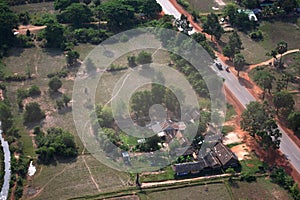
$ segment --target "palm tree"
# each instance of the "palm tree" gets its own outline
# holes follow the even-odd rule
[[[282,67],[282,54],[286,52],[288,47],[288,46],[287,42],[283,41],[280,41],[277,45],[276,49],[279,54],[281,55],[280,60],[279,67]]]

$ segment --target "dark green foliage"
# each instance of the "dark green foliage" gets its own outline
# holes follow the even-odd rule
[[[60,89],[62,85],[62,82],[58,77],[54,76],[53,79],[52,77],[48,83],[49,88],[53,91],[55,92],[59,91],[57,90]]]
[[[257,0],[242,0],[242,4],[247,8],[250,9],[254,9],[259,7],[259,1]]]
[[[23,24],[24,25],[28,25],[30,21],[30,17],[28,12],[26,11],[27,12],[23,12],[18,15],[19,19],[19,22]]]
[[[295,102],[293,98],[293,95],[287,91],[279,91],[281,92],[276,92],[273,97],[273,100],[274,106],[276,109],[277,114],[279,113],[286,117],[292,112],[294,108]]]
[[[270,113],[269,115],[268,105],[264,104],[260,104],[259,102],[250,102],[247,106],[247,108],[242,114],[241,128],[245,131],[249,132],[250,135],[255,138],[259,141],[261,146],[262,146],[266,149],[278,149],[280,145],[280,140],[282,136],[281,132],[279,130],[275,120],[274,119]]]
[[[12,12],[4,1],[1,1],[0,4],[0,48],[0,58],[7,53],[5,52],[7,51],[9,46],[13,44],[15,38],[12,31],[13,28],[17,28],[17,24],[18,20],[16,15]]]
[[[190,6],[188,1],[184,0],[177,0],[175,1],[183,7],[183,8],[188,9],[189,7]]]
[[[243,173],[240,178],[241,181],[253,182],[256,181],[256,176],[252,174],[248,173]]]
[[[71,101],[71,98],[68,96],[64,94],[62,98],[64,104],[67,108],[69,102]]]
[[[67,68],[63,68],[61,71],[50,73],[46,76],[49,78],[52,78],[56,76],[56,77],[60,78],[64,78],[67,77],[69,72]]]
[[[42,93],[41,92],[38,86],[34,85],[32,85],[28,90],[28,95],[31,96],[38,96]]]
[[[91,28],[78,28],[80,29],[70,30],[70,35],[75,38],[77,42],[83,43],[87,43],[88,42],[94,44],[98,44],[104,40],[108,37],[107,32],[104,30],[98,30]]]
[[[251,39],[255,40],[256,41],[264,40],[263,39],[263,34],[261,30],[256,31],[252,32],[250,34]]]
[[[144,14],[149,18],[151,19],[156,18],[161,11],[162,11],[162,7],[157,2],[153,0],[143,0],[142,3],[141,7],[140,8],[140,12]]]
[[[16,38],[15,45],[16,47],[29,48],[34,46],[34,42],[32,40],[30,36],[29,37],[25,35],[18,35]]]
[[[66,55],[66,59],[68,66],[72,67],[76,65],[75,64],[77,63],[77,60],[80,56],[78,52],[74,50],[70,50],[72,51],[68,51]]]
[[[141,65],[145,64],[149,64],[152,63],[152,54],[148,52],[144,51],[143,51],[139,53],[136,59],[136,60],[138,64],[143,64]]]
[[[240,53],[240,51],[242,48],[242,43],[240,38],[237,32],[235,30],[229,37],[229,41],[226,45],[223,50],[223,54],[227,57],[231,59],[234,58],[235,54]]]
[[[13,118],[11,111],[11,110],[10,106],[3,101],[0,101],[0,120],[2,123],[2,130],[5,132],[7,132],[10,127],[12,126],[13,122],[12,120]]]
[[[48,23],[44,33],[45,38],[47,41],[47,47],[56,48],[64,48],[64,43],[65,39],[64,34],[64,30],[63,26],[57,23]]]
[[[97,123],[99,123],[100,127],[105,127],[109,128],[112,127],[114,121],[111,108],[105,106],[99,105],[97,105],[95,109],[95,113],[97,117]]]
[[[293,112],[289,114],[288,119],[289,125],[295,132],[299,132],[300,128],[300,112]]]
[[[216,40],[219,40],[221,38],[222,34],[224,31],[220,24],[219,23],[218,16],[215,14],[214,13],[210,13],[207,17],[206,21],[203,24],[203,32],[204,32],[212,36],[212,37],[214,36]]]
[[[73,3],[70,5],[57,16],[58,21],[62,23],[70,23],[74,26],[77,27],[81,27],[84,23],[88,23],[91,21],[92,13],[90,9],[87,5],[80,3]]]
[[[246,62],[244,56],[242,54],[238,53],[239,54],[236,54],[235,53],[233,62],[235,70],[238,72],[237,76],[239,76],[240,71],[242,71],[245,66]]]
[[[5,76],[5,81],[11,82],[9,81],[21,82],[26,80],[28,78],[24,75],[18,74],[14,75],[9,75]]]
[[[47,134],[43,135],[40,135],[36,137],[36,142],[38,147],[37,152],[39,155],[39,160],[44,163],[47,164],[53,160],[54,156],[60,156],[65,158],[77,156],[78,154],[73,135],[68,132],[67,132],[60,128],[51,128],[47,130]]]
[[[24,118],[24,122],[27,123],[40,121],[41,119],[45,118],[45,114],[44,111],[42,111],[39,104],[35,102],[31,102],[31,103],[26,104],[25,109]]]
[[[35,126],[33,130],[33,134],[37,135],[44,134],[41,129],[40,126]]]
[[[55,0],[54,3],[54,8],[57,10],[64,10],[73,3],[78,3],[81,1],[77,0]]]
[[[123,66],[114,64],[111,64],[107,69],[107,71],[111,72],[115,71],[119,71],[124,70],[128,68],[127,66]]]
[[[264,100],[266,90],[268,90],[269,94],[270,92],[271,94],[272,84],[275,79],[273,75],[270,72],[262,70],[262,68],[259,68],[259,67],[255,69],[256,71],[255,75],[254,75],[253,79],[259,86],[263,88],[263,98]]]
[[[136,67],[137,65],[136,60],[136,56],[134,55],[130,56],[127,57],[128,65],[130,67]]]
[[[140,149],[140,151],[149,152],[155,151],[160,149],[160,145],[157,145],[162,142],[161,138],[156,135],[153,136],[148,138],[146,138],[146,142],[142,144],[138,144],[137,147],[137,149]]]

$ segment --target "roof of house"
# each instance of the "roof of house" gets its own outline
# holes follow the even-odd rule
[[[183,173],[187,173],[191,171],[199,171],[203,169],[201,164],[198,162],[187,162],[189,163],[184,163],[176,164],[174,165],[175,169],[175,172],[180,174]]]
[[[218,159],[215,157],[213,152],[209,152],[208,154],[203,157],[198,157],[198,159],[200,163],[203,168],[207,168],[212,167],[212,168],[221,166],[221,165]]]
[[[234,159],[238,161],[238,159],[236,155],[225,145],[222,143],[220,142],[216,144],[213,148],[213,150],[216,156],[223,166],[227,164],[231,159]]]

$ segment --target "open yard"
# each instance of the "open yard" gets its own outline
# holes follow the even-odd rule
[[[31,186],[29,191],[34,191],[39,192],[35,199],[39,199],[43,200],[50,199],[64,199],[73,198],[79,196],[90,195],[121,188],[129,185],[131,181],[129,175],[123,172],[119,172],[111,169],[89,155],[82,155],[77,158],[78,159],[73,161],[67,160],[56,165],[40,166],[40,168],[33,180],[29,183]],[[92,176],[95,182],[92,181],[91,176]],[[86,165],[89,166],[89,171]],[[87,163],[85,164],[84,159]],[[89,172],[90,169],[91,175]],[[98,191],[97,186],[99,189]]]
[[[164,191],[154,192],[144,193],[146,194],[140,193],[139,195],[141,200],[151,199],[152,200],[162,200],[160,199],[169,200],[177,199],[188,200],[200,200],[198,199],[209,200],[215,199],[222,200],[226,200],[231,199],[231,198],[227,190],[225,185],[222,183],[218,183],[216,184],[210,184],[197,186],[178,188],[180,189],[169,189]]]
[[[211,8],[214,7],[215,7],[220,9],[224,7],[223,5],[221,6],[214,0],[187,0],[188,3],[189,1],[190,6],[192,9],[200,12],[200,14],[213,12],[216,11]]]

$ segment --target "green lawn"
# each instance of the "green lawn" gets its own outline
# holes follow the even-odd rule
[[[104,165],[93,157],[89,155],[81,155],[75,161],[71,162],[70,161],[62,162],[56,165],[42,166],[42,169],[40,169],[39,175],[35,177],[31,183],[34,188],[43,188],[43,190],[40,194],[36,199],[46,200],[47,199],[64,199],[73,198],[78,196],[91,195],[99,193],[97,189],[90,176],[89,172],[84,163],[83,157],[85,158],[86,162],[90,169],[91,173],[101,192],[109,191],[117,189],[123,188],[129,184],[130,180],[129,174],[128,174],[114,170]]]
[[[220,200],[227,200],[231,199],[231,198],[226,188],[225,184],[221,183],[218,183],[214,184],[210,184],[197,186],[185,187],[177,189],[168,189],[164,191],[144,193],[137,194],[139,195],[141,200],[151,199],[152,200],[163,200],[161,199],[168,200],[180,199],[183,200],[200,200],[198,199],[207,200],[217,199]]]
[[[233,195],[235,200],[236,199],[251,199],[272,200],[276,199],[285,200],[290,200],[292,199],[288,193],[287,191],[275,184],[270,182],[271,181],[267,178],[263,177],[262,178],[258,178],[256,182],[249,183],[247,182],[234,181],[234,183],[233,184],[229,184]]]
[[[190,6],[192,9],[200,12],[200,14],[205,13],[216,12],[211,8],[214,7],[223,8],[223,6],[219,6],[214,0],[187,0],[188,3],[189,1]]]

